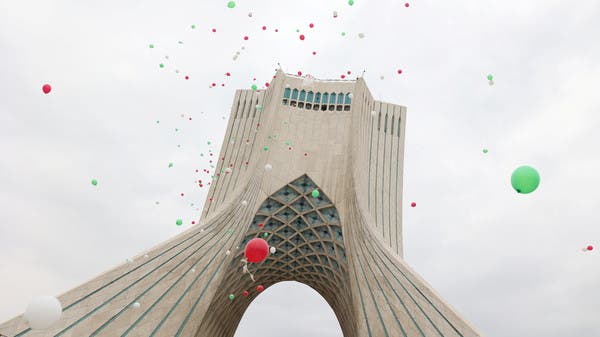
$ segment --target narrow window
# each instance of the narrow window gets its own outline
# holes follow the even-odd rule
[[[384,132],[387,133],[388,116],[388,115],[386,112],[384,123]]]
[[[392,116],[391,121],[391,127],[390,132],[392,135],[393,137],[394,129],[394,124],[395,120]]]
[[[322,101],[321,101],[325,106],[328,102],[328,97],[329,99],[328,93],[324,93],[322,96]]]
[[[401,117],[398,118],[397,133],[398,137],[400,137],[401,125]]]
[[[378,114],[378,131],[380,130],[381,122],[381,110]]]
[[[351,104],[351,102],[350,93],[347,93],[345,97],[345,101],[344,104]]]
[[[343,93],[339,93],[337,99],[337,104],[345,104],[343,103],[344,99],[344,95]]]
[[[306,102],[308,103],[312,103],[314,98],[314,93],[311,91],[309,91],[307,95]]]
[[[329,103],[331,104],[335,104],[336,102],[336,93],[331,93],[330,96]]]
[[[298,91],[299,90],[295,89],[292,91],[292,95],[291,99],[293,100],[297,100],[298,98]]]
[[[315,96],[314,104],[315,103],[320,103],[321,101],[321,93],[319,92],[317,92]]]
[[[299,101],[305,101],[306,97],[306,92],[307,91],[303,90],[301,91],[300,92]]]
[[[290,98],[291,90],[290,88],[285,88],[284,93],[284,98],[288,98],[288,99]]]

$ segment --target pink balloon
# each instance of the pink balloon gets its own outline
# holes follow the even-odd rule
[[[50,93],[52,89],[51,85],[47,84],[44,84],[42,88],[42,89],[44,93],[45,94],[46,94]]]
[[[414,207],[412,208],[416,207],[416,202],[412,202],[411,205],[411,207]]]

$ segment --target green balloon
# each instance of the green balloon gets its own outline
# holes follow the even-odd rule
[[[171,161],[168,166],[169,168],[173,167],[173,163]]]
[[[155,45],[151,44],[150,43],[149,48],[154,48],[154,46]]]
[[[162,63],[160,64],[159,65],[160,68],[164,68],[164,64]]]
[[[229,297],[230,300],[234,300],[235,299],[235,295],[234,294],[230,294]]]
[[[227,5],[228,8],[234,8],[236,5],[235,1],[229,1]]]
[[[342,32],[341,35],[344,36],[346,35],[346,32]]]
[[[91,183],[93,186],[97,186],[98,182],[96,179],[92,179],[91,182]]]
[[[484,154],[487,154],[488,153],[488,149],[484,148],[483,151]]]
[[[264,233],[263,236],[265,238],[267,238],[269,234],[268,233]]]
[[[191,24],[191,28],[194,29],[196,28],[196,25],[193,24],[192,26]]]
[[[529,166],[520,166],[512,172],[511,181],[512,187],[519,193],[523,194],[527,194],[532,192],[536,190],[539,185],[540,181],[540,177],[538,172],[533,168]]]
[[[184,223],[183,222],[181,219],[177,219],[176,221],[176,225],[179,226],[180,226]]]
[[[488,81],[492,81],[493,79],[493,75],[492,74],[488,74],[487,77]]]
[[[264,151],[268,151],[269,149],[269,147],[268,146],[264,146],[263,149]]]
[[[255,91],[258,89],[257,85],[253,84],[251,87],[252,90]]]
[[[314,189],[311,194],[313,198],[318,198],[320,194],[318,190],[319,189]]]
[[[354,0],[349,0],[348,3],[351,7],[352,6],[354,5]]]

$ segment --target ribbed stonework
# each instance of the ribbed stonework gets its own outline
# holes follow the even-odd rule
[[[154,336],[159,337],[232,337],[245,311],[257,294],[257,285],[268,287],[278,282],[290,280],[301,282],[315,289],[332,307],[346,337],[401,336],[481,336],[402,260],[402,180],[406,107],[374,100],[363,79],[340,81],[296,77],[279,71],[266,91],[240,90],[236,91],[216,173],[199,224],[180,235],[134,258],[133,262],[124,264],[59,297],[64,309],[61,321],[45,331],[31,331],[22,316],[0,325],[0,333],[10,337]],[[243,250],[247,241],[260,236],[277,250],[264,261],[244,268]]]

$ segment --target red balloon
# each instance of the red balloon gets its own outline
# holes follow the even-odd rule
[[[397,72],[398,74],[402,74],[402,70],[400,69],[398,69]]]
[[[269,245],[264,239],[260,238],[254,238],[247,243],[245,250],[245,256],[249,262],[254,263],[258,263],[264,261],[268,255],[269,249]]]
[[[250,38],[248,36],[244,36],[244,40],[248,40]]]
[[[246,289],[243,293],[244,298],[245,297],[248,297],[249,295],[249,293]]]
[[[213,33],[217,31],[216,30],[214,27],[212,30]]]
[[[268,27],[264,26],[263,25],[262,30],[266,30],[267,28]]]
[[[405,3],[405,7],[409,8],[408,7],[410,6],[409,3]]]
[[[299,36],[300,40],[304,40],[305,38],[305,36],[303,35],[301,35]]]
[[[312,23],[310,23],[309,26],[310,28],[314,28],[314,24]]]
[[[261,285],[259,285],[258,287],[257,285],[257,290],[258,292],[262,292],[264,289],[265,288]]]
[[[411,205],[411,207],[414,207],[412,208],[416,207],[416,202],[412,202]]]
[[[595,248],[591,245],[589,245],[585,248],[589,251],[591,251]]]
[[[258,227],[261,228],[264,226],[264,223],[258,223]]]
[[[42,89],[44,93],[44,94],[48,94],[52,90],[51,85],[47,84],[44,84],[42,88]]]

